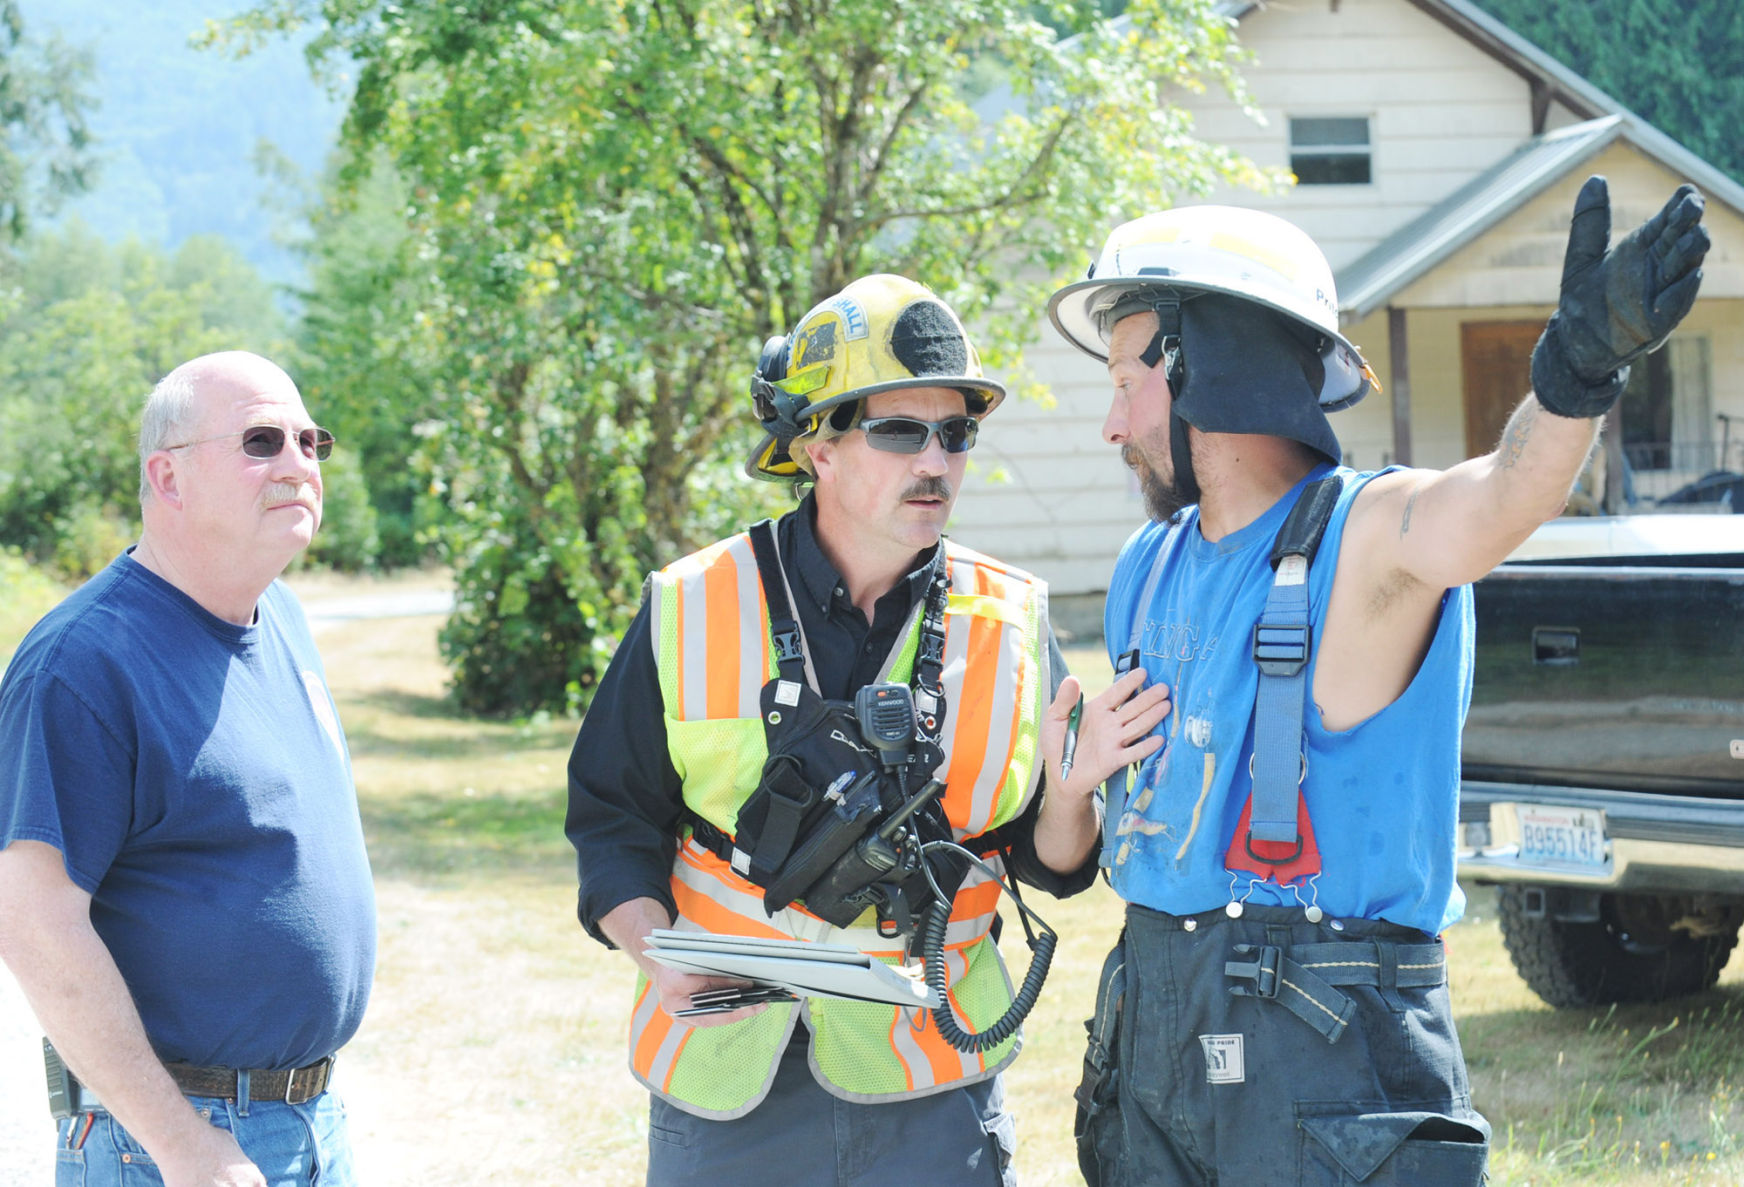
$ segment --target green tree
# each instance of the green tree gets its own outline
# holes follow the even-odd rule
[[[280,357],[285,349],[282,321],[265,283],[222,242],[195,237],[172,255],[133,241],[112,248],[75,223],[61,231],[25,240],[9,268],[8,287],[0,305],[0,540],[69,579],[82,578],[108,562],[138,532],[137,430],[142,399],[160,376],[185,359],[216,349],[245,348]]]
[[[390,163],[379,159],[347,187],[331,181],[309,216],[315,233],[304,249],[309,285],[299,295],[303,311],[297,330],[297,370],[307,402],[343,443],[345,456],[356,459],[379,537],[373,554],[385,566],[413,565],[429,556],[445,504],[433,491],[434,459],[430,445],[436,380],[429,318],[418,315],[427,298],[428,267],[418,258],[422,241],[406,227],[409,193]]]
[[[51,209],[58,200],[87,188],[95,172],[86,117],[91,101],[86,89],[91,73],[90,59],[54,39],[40,45],[27,40],[16,0],[0,0],[0,237],[14,242],[26,232],[32,209]]]
[[[1744,8],[1737,0],[1611,0],[1605,4],[1586,0],[1477,0],[1481,7],[1693,151],[1744,182],[1744,139],[1737,134],[1744,117]]]
[[[1080,262],[1110,223],[1224,181],[1269,181],[1230,153],[1197,140],[1183,111],[1159,100],[1159,88],[1221,86],[1239,94],[1232,29],[1210,0],[1140,0],[1119,23],[1102,20],[1093,0],[1049,6],[1055,23],[1079,31],[1066,43],[1018,0],[477,0],[426,6],[342,0],[274,0],[231,28],[235,37],[318,21],[314,52],[341,56],[359,79],[344,127],[356,177],[383,151],[406,184],[410,250],[421,272],[414,318],[427,336],[430,386],[424,406],[439,488],[454,511],[445,543],[458,577],[457,609],[442,635],[462,705],[485,714],[582,704],[631,613],[645,571],[774,501],[733,474],[750,443],[745,382],[760,343],[855,276],[896,271],[929,283],[974,324],[992,363],[1007,363],[1034,323],[1049,282]]]

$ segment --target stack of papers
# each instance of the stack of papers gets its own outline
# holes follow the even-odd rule
[[[660,929],[646,937],[646,955],[664,965],[684,972],[735,978],[801,996],[824,996],[913,1007],[937,1008],[937,998],[919,977],[848,946]]]

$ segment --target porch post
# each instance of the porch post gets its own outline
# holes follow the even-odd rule
[[[1408,466],[1412,464],[1410,397],[1410,373],[1406,310],[1396,306],[1388,306],[1388,326],[1391,366],[1389,379],[1392,402],[1393,442],[1392,463]]]

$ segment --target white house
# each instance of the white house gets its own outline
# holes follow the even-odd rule
[[[1223,95],[1178,95],[1204,138],[1232,146],[1259,164],[1293,169],[1298,185],[1274,198],[1233,190],[1209,200],[1270,210],[1300,225],[1323,247],[1335,272],[1344,328],[1374,366],[1384,391],[1331,418],[1350,464],[1366,468],[1394,462],[1441,468],[1494,447],[1510,410],[1527,389],[1529,351],[1555,303],[1574,195],[1593,172],[1608,177],[1617,235],[1655,213],[1680,182],[1693,181],[1707,197],[1711,249],[1700,300],[1666,349],[1638,365],[1609,439],[1627,447],[1634,496],[1649,501],[1717,468],[1744,472],[1744,188],[1465,0],[1297,0],[1223,5],[1255,59],[1243,72],[1267,123],[1258,126]],[[1108,394],[1102,366],[1066,346],[1044,317],[1025,361],[1058,401],[1054,410],[1013,400],[989,422],[974,455],[983,472],[1002,472],[1007,481],[972,481],[959,498],[952,531],[968,543],[1040,573],[1062,602],[1103,591],[1117,548],[1144,516],[1135,481],[1099,436]],[[1071,626],[1094,631],[1094,616],[1085,612]],[[1623,472],[1615,445],[1609,472]]]

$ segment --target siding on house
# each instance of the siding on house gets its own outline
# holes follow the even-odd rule
[[[1407,0],[1304,0],[1255,8],[1240,21],[1240,38],[1256,57],[1243,71],[1266,122],[1262,127],[1222,95],[1171,95],[1195,112],[1198,133],[1265,166],[1289,167],[1288,120],[1291,116],[1368,117],[1373,155],[1371,185],[1300,186],[1276,196],[1224,191],[1207,200],[1269,210],[1295,222],[1317,240],[1337,272],[1520,148],[1533,134],[1531,89],[1524,76]],[[1109,396],[1103,365],[1067,346],[1042,314],[1024,363],[1054,399],[1052,409],[1026,400],[1009,400],[984,427],[951,529],[962,542],[1038,572],[1062,600],[1104,591],[1116,551],[1145,515],[1135,480],[1099,435]],[[1615,140],[1387,298],[1391,307],[1404,310],[1410,381],[1410,442],[1413,464],[1444,469],[1466,457],[1461,328],[1467,321],[1545,320],[1553,309],[1573,199],[1589,172],[1610,178],[1616,230],[1624,231],[1657,211],[1682,178],[1626,140]],[[1732,436],[1744,435],[1744,212],[1710,199],[1707,222],[1713,241],[1701,298],[1678,337],[1706,340],[1711,411],[1739,417]],[[1386,391],[1330,418],[1350,464],[1371,469],[1394,460],[1393,392]],[[1387,307],[1343,327],[1390,390],[1395,363],[1390,349]],[[1566,127],[1588,116],[1552,101],[1542,131]],[[1101,243],[1083,245],[1086,261]],[[1678,357],[1700,359],[1700,346]]]
[[[1327,0],[1309,0],[1297,5],[1267,5],[1240,22],[1240,40],[1255,56],[1243,72],[1267,125],[1258,126],[1224,94],[1169,96],[1194,112],[1198,135],[1227,145],[1263,166],[1289,168],[1289,118],[1308,116],[1368,117],[1373,151],[1372,184],[1298,187],[1274,198],[1225,189],[1208,200],[1270,210],[1298,224],[1317,241],[1336,272],[1515,149],[1532,134],[1529,85],[1518,74],[1404,0],[1340,0],[1335,9]],[[1555,104],[1550,128],[1577,121],[1573,114]]]

